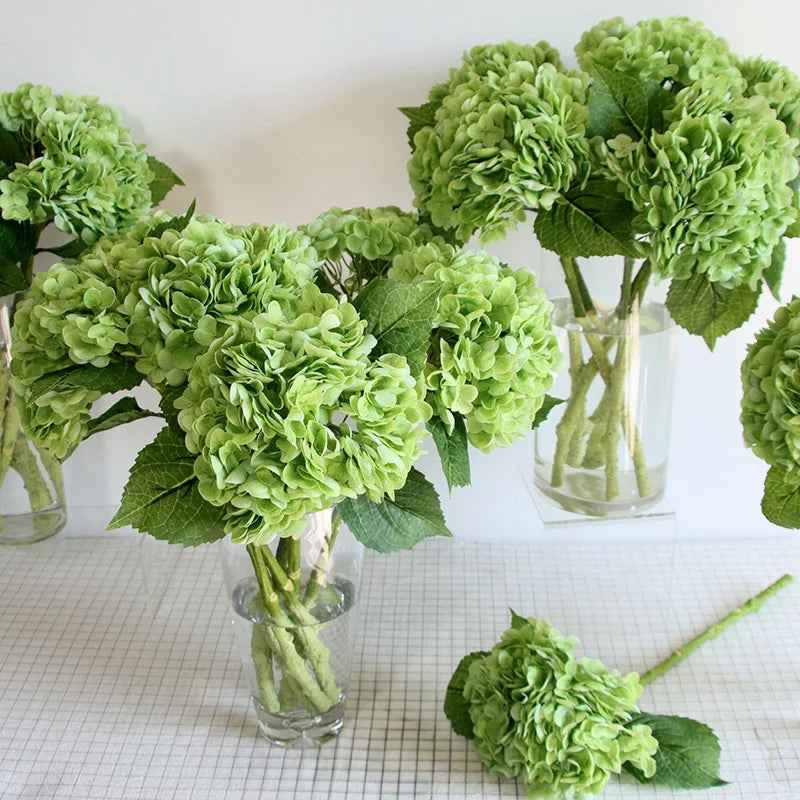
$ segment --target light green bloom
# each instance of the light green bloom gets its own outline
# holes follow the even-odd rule
[[[556,51],[544,42],[536,46],[509,44],[478,47],[465,55],[461,69],[453,71],[450,82],[434,87],[429,97],[437,106],[434,126],[423,128],[415,134],[409,173],[417,208],[429,214],[434,227],[452,230],[460,241],[466,241],[476,229],[481,229],[483,241],[504,237],[506,229],[524,219],[527,209],[549,208],[572,183],[588,175],[588,144],[585,137],[587,74],[564,70]]]
[[[199,454],[195,467],[203,498],[227,509],[226,531],[238,542],[266,543],[276,535],[290,536],[302,530],[306,513],[326,508],[339,500],[364,494],[376,502],[403,486],[413,462],[419,455],[418,443],[425,433],[420,426],[431,414],[423,399],[424,386],[413,379],[405,359],[392,353],[370,360],[375,341],[353,307],[308,285],[301,289],[295,306],[284,307],[273,301],[264,314],[230,328],[193,366],[184,395],[175,403],[189,450]]]
[[[635,75],[641,79],[659,82],[667,81],[676,90],[688,86],[701,79],[713,76],[723,76],[737,96],[744,90],[744,81],[726,42],[699,23],[686,17],[675,16],[662,19],[649,19],[630,26],[620,16],[597,24],[583,35],[575,50],[581,68],[590,73],[594,64],[613,71]]]
[[[198,357],[219,334],[219,327],[234,321],[247,320],[264,311],[273,300],[288,303],[300,287],[312,281],[319,261],[307,238],[280,225],[265,227],[255,224],[243,228],[207,216],[197,216],[181,232],[169,228],[158,237],[147,236],[141,243],[136,243],[130,259],[122,257],[117,268],[128,281],[132,278],[130,266],[142,271],[126,299],[123,311],[131,317],[127,332],[130,342],[141,352],[136,365],[151,383],[181,385]]]
[[[759,96],[764,98],[776,113],[778,119],[785,124],[789,135],[798,140],[800,146],[800,78],[790,70],[775,61],[755,57],[740,60],[738,65],[746,82],[745,96]],[[800,151],[795,153],[800,157]]]
[[[339,261],[346,255],[353,257],[362,257],[369,261],[391,262],[394,256],[428,240],[433,234],[429,227],[422,224],[417,215],[405,212],[393,206],[372,208],[357,207],[348,209],[333,207],[300,229],[309,236],[313,245],[321,257],[333,261]]]
[[[741,413],[745,444],[771,466],[780,466],[790,470],[796,469],[800,463],[800,298],[794,297],[791,302],[777,310],[773,320],[757,334],[754,343],[749,346],[741,371],[743,390]]]
[[[133,142],[128,130],[122,126],[119,112],[98,102],[96,98],[69,94],[55,95],[47,87],[22,84],[16,91],[0,95],[0,126],[11,132],[28,152],[28,162],[15,164],[5,179],[0,181],[0,211],[5,219],[25,221],[40,225],[53,219],[58,228],[79,237],[86,243],[92,243],[102,236],[132,226],[151,206],[151,197],[149,185],[153,178],[143,146]]]
[[[471,661],[463,690],[473,724],[475,749],[493,776],[524,779],[528,797],[574,798],[601,792],[611,775],[621,773],[624,762],[636,766],[649,778],[655,773],[654,755],[659,747],[648,725],[625,726],[638,712],[636,702],[642,691],[636,672],[623,676],[616,670],[608,671],[600,661],[588,659],[578,662],[572,652],[577,640],[563,637],[545,620],[517,618],[490,653]]]
[[[559,349],[550,322],[551,305],[529,270],[504,267],[489,254],[464,252],[442,243],[435,243],[416,248],[395,258],[388,277],[407,283],[430,283],[440,287],[437,309],[434,319],[433,340],[425,370],[428,400],[434,411],[452,430],[455,412],[466,417],[469,441],[481,450],[488,451],[507,444],[530,431],[534,417],[553,381],[552,372],[560,363]]]
[[[687,278],[700,272],[710,280],[730,287],[745,284],[755,288],[771,258],[773,249],[794,218],[793,191],[787,184],[797,175],[798,167],[794,153],[795,143],[763,98],[753,97],[732,102],[726,113],[717,112],[696,116],[682,116],[663,133],[653,132],[647,141],[633,141],[624,134],[607,143],[607,168],[640,215],[636,228],[649,232],[653,268],[662,277]]]

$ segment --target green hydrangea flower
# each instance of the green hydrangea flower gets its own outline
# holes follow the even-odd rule
[[[601,792],[611,775],[620,773],[626,762],[638,767],[648,778],[656,774],[654,756],[659,746],[647,725],[626,725],[638,711],[636,702],[642,691],[636,672],[623,676],[616,670],[608,671],[600,661],[585,659],[578,663],[572,651],[578,640],[561,636],[547,621],[517,617],[490,653],[471,661],[463,690],[473,724],[475,749],[493,776],[524,779],[528,797],[553,797],[574,798]]]
[[[242,228],[206,215],[193,218],[183,230],[168,229],[158,237],[146,236],[140,244],[131,239],[132,253],[119,258],[115,270],[137,290],[128,292],[123,311],[131,317],[126,335],[140,353],[136,366],[152,384],[182,385],[197,358],[219,334],[218,325],[250,318],[266,309],[272,300],[289,303],[298,289],[312,280],[319,261],[307,238],[280,225],[265,227],[255,224]]]
[[[56,95],[49,88],[25,83],[13,92],[0,94],[0,126],[13,133],[29,153],[29,163],[17,163],[0,183],[0,211],[5,219],[25,221],[40,225],[53,219],[58,228],[91,244],[102,236],[131,226],[151,207],[150,183],[153,179],[143,146],[133,142],[128,130],[122,126],[119,111],[98,102],[96,98],[68,94]]]
[[[339,261],[346,255],[353,257],[362,257],[367,260],[389,262],[398,254],[431,238],[433,234],[429,227],[422,224],[417,215],[405,212],[394,206],[372,208],[359,207],[347,209],[333,207],[299,229],[309,236],[313,245],[321,257],[331,261]]]
[[[796,147],[800,147],[800,78],[790,70],[777,62],[756,57],[739,60],[738,65],[746,82],[745,96],[759,96],[764,98],[776,113],[777,117],[785,125],[790,136],[798,140]],[[800,157],[800,152],[796,149],[796,154]]]
[[[428,225],[421,222],[418,215],[405,212],[394,206],[372,208],[357,207],[348,209],[333,207],[299,229],[309,236],[323,263],[322,269],[333,293],[352,298],[374,277],[385,274],[395,256],[434,238],[434,233]]]
[[[661,19],[649,19],[630,26],[620,16],[597,24],[583,35],[575,50],[581,68],[590,73],[594,64],[613,71],[637,75],[642,79],[668,83],[676,90],[690,85],[696,81],[711,76],[724,77],[738,97],[744,89],[744,80],[735,63],[727,43],[698,22],[686,17],[677,16]]]
[[[797,175],[798,167],[794,153],[795,143],[763,98],[739,99],[724,112],[680,117],[664,133],[653,132],[647,141],[634,141],[624,134],[606,144],[607,167],[640,215],[636,227],[649,233],[653,268],[662,277],[687,278],[696,273],[705,274],[709,280],[731,287],[746,284],[754,289],[771,258],[773,249],[794,218],[793,191],[787,184]]]
[[[452,432],[455,412],[465,416],[470,443],[484,451],[507,445],[530,430],[536,413],[553,381],[552,373],[560,364],[561,356],[550,322],[552,307],[530,271],[505,267],[488,254],[464,252],[442,243],[431,243],[397,256],[388,274],[390,278],[407,283],[431,283],[440,287],[437,310],[434,319],[434,338],[425,369],[428,402]]]
[[[308,285],[300,289],[296,307],[283,307],[273,300],[264,314],[230,328],[192,368],[186,390],[176,404],[189,451],[199,453],[195,466],[203,498],[227,509],[226,531],[238,542],[265,544],[276,535],[291,536],[303,531],[305,513],[326,508],[344,498],[365,494],[376,502],[403,486],[419,451],[418,443],[425,433],[420,426],[430,415],[421,381],[416,383],[404,358],[391,353],[372,361],[370,354],[376,342],[353,307]]]
[[[464,242],[479,228],[485,241],[504,237],[506,230],[525,218],[526,210],[549,207],[576,180],[588,175],[588,144],[585,137],[588,76],[579,72],[565,70],[555,50],[545,43],[534,46],[507,43],[503,45],[477,47],[464,56],[462,69],[453,71],[450,82],[433,88],[430,98],[437,106],[434,126],[423,128],[415,134],[409,173],[417,208],[429,214],[434,227],[454,231],[458,240]]]
[[[777,310],[773,320],[757,334],[754,343],[749,346],[741,371],[743,390],[741,413],[745,444],[771,466],[780,466],[793,471],[800,463],[800,298],[794,297],[791,302]]]

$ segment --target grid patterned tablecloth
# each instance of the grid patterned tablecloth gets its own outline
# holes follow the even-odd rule
[[[172,556],[172,572],[155,613],[144,589],[136,537],[59,540],[0,552],[0,796],[5,800],[57,800],[199,798],[460,798],[523,797],[521,788],[489,778],[468,743],[452,733],[440,709],[447,680],[462,654],[491,646],[508,623],[508,606],[523,614],[548,617],[564,634],[580,635],[585,652],[621,669],[646,669],[690,636],[787,571],[800,572],[800,551],[789,539],[710,543],[545,541],[521,545],[431,541],[406,554],[367,558],[360,607],[360,630],[345,729],[336,742],[319,750],[283,752],[260,739],[242,680],[213,546]],[[800,626],[796,613],[800,588],[797,583],[647,689],[640,705],[653,712],[692,716],[711,724],[723,743],[722,775],[733,783],[711,792],[674,794],[686,798],[798,798],[800,792]],[[623,780],[609,783],[606,798],[670,797],[673,793]],[[156,548],[147,560],[153,570],[165,564],[166,551]]]

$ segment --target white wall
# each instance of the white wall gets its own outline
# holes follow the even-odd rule
[[[404,120],[395,107],[423,102],[430,84],[443,79],[465,49],[482,42],[549,39],[568,59],[581,32],[599,20],[619,13],[629,19],[683,13],[702,20],[741,53],[768,55],[800,72],[800,5],[787,2],[633,2],[562,0],[558,2],[462,0],[386,2],[343,0],[336,2],[152,0],[122,3],[109,0],[4,0],[0,12],[0,72],[4,89],[25,81],[47,83],[56,89],[95,94],[122,109],[137,138],[185,177],[187,187],[173,193],[169,205],[182,211],[196,195],[199,209],[238,222],[304,222],[331,205],[412,204],[405,171],[407,152]],[[777,530],[761,519],[758,507],[765,466],[742,448],[738,420],[738,372],[745,346],[776,305],[765,297],[753,322],[720,343],[712,356],[701,341],[681,335],[668,492],[685,534],[752,534]],[[450,524],[459,536],[484,537],[523,535],[536,524],[518,467],[530,470],[532,442],[528,439],[505,451],[473,459],[474,485],[446,503]],[[91,440],[67,464],[69,499],[74,506],[115,503],[137,449],[152,437],[155,427],[149,420]],[[514,264],[539,263],[532,233],[522,231],[496,250]],[[789,252],[787,294],[798,288],[796,245]]]

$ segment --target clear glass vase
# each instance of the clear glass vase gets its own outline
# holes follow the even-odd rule
[[[664,305],[649,301],[637,306],[623,319],[618,318],[615,303],[594,300],[596,313],[576,320],[569,298],[554,300],[553,323],[569,368],[558,375],[551,394],[564,400],[535,432],[534,484],[539,492],[566,511],[593,517],[630,517],[644,512],[663,498],[666,482],[677,329]]]
[[[280,538],[261,548],[233,544],[228,538],[222,542],[222,565],[231,608],[236,641],[260,730],[270,742],[282,746],[319,745],[336,737],[343,724],[355,632],[356,605],[364,549],[350,534],[335,511],[330,510],[308,514],[305,534],[294,540]]]
[[[22,430],[15,396],[11,386],[9,305],[1,305],[0,310],[0,545],[22,545],[44,540],[62,529],[66,521],[63,478],[61,464],[47,452],[38,450]]]

